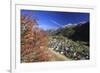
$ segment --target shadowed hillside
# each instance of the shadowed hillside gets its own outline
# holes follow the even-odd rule
[[[89,31],[89,22],[87,22],[83,24],[78,24],[80,25],[76,26],[76,28],[74,28],[75,32],[71,37],[70,35],[70,38],[76,41],[76,40],[83,41],[87,42],[87,45],[89,45],[89,34],[90,36]]]

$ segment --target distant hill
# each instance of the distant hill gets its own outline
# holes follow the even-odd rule
[[[63,35],[63,36],[73,40],[76,41],[83,41],[88,43],[86,45],[90,46],[89,45],[89,20],[88,22],[80,23],[76,25],[72,25],[63,27],[64,28],[59,28],[56,30],[49,30],[47,31],[49,35]]]

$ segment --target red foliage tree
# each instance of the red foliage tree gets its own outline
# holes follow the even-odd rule
[[[49,57],[47,53],[43,53],[47,48],[47,36],[45,31],[39,28],[37,23],[35,19],[30,18],[26,16],[21,16],[21,62],[30,62],[39,61],[43,61],[48,60],[48,56]]]

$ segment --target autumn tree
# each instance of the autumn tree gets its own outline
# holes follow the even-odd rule
[[[39,61],[39,58],[37,57],[42,57],[38,54],[42,52],[40,51],[44,51],[42,50],[46,49],[47,45],[47,36],[45,31],[39,28],[37,22],[35,21],[37,20],[26,16],[24,16],[22,14],[21,19],[21,61],[24,62],[28,62]]]

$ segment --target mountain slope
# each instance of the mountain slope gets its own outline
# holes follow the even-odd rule
[[[84,22],[86,23],[79,23],[81,24],[67,26],[63,28],[59,28],[56,30],[49,30],[48,33],[50,35],[63,35],[63,36],[73,40],[75,41],[79,40],[77,41],[83,41],[88,43],[87,45],[89,45],[89,27],[89,22]]]

